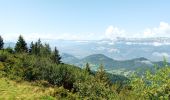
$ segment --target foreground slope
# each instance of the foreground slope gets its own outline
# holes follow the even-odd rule
[[[12,81],[6,78],[0,78],[0,99],[5,100],[3,99],[8,100],[19,99],[30,100],[37,99],[35,100],[46,98],[53,98],[49,96],[51,95],[50,94],[54,92],[54,88],[47,88],[38,86],[34,86],[34,85],[28,82],[18,82]]]

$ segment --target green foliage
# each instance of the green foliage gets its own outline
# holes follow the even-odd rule
[[[14,53],[14,52],[13,48],[9,47],[8,47],[4,49],[6,50],[4,51],[7,51],[9,53]]]
[[[40,53],[47,57],[48,56],[51,54],[51,49],[49,45],[50,44],[45,43],[42,47],[40,51]]]
[[[4,45],[3,39],[0,35],[0,50],[2,50]]]
[[[3,58],[2,60],[7,62],[4,63],[5,67],[4,66],[3,70],[9,78],[14,79],[18,79],[18,80],[22,79],[30,81],[41,80],[45,80],[49,82],[49,84],[60,86],[64,86],[66,88],[71,90],[75,81],[75,73],[80,72],[80,69],[70,65],[62,64],[56,64],[52,62],[50,58],[46,57],[38,57],[35,55],[30,55],[26,53],[21,53],[23,54],[9,54],[10,56],[9,58],[5,58],[8,55],[1,55]]]
[[[51,49],[49,45],[50,44],[44,43],[46,44],[42,44],[40,38],[38,41],[34,43],[32,41],[30,45],[29,52],[30,54],[40,56],[47,57],[51,56],[51,52],[52,54]]]
[[[77,95],[72,93],[73,92],[68,92],[70,91],[66,89],[62,86],[58,88],[55,88],[54,94],[54,98],[55,96],[57,100],[77,100],[78,98],[78,96]]]
[[[7,52],[2,51],[4,50],[0,50],[0,62],[5,62],[7,58],[8,55]]]
[[[39,99],[42,100],[56,100],[54,97],[50,96],[43,96]]]
[[[109,96],[113,93],[114,93],[108,85],[106,87],[106,83],[102,82],[100,82],[100,83],[95,80],[94,77],[90,77],[88,78],[86,79],[88,80],[82,81],[80,80],[75,83],[75,87],[77,88],[77,93],[81,98],[96,99],[103,99],[101,98],[105,99],[109,99],[108,95]]]
[[[139,97],[146,99],[168,99],[166,100],[170,99],[170,68],[169,66],[165,66],[165,67],[159,69],[155,71],[155,73],[152,72],[148,70],[145,74],[145,75],[141,77],[136,75],[133,76],[131,82],[132,90],[133,88],[132,94]]]
[[[26,52],[28,51],[27,44],[22,36],[20,35],[17,42],[15,46],[15,52],[19,53]]]
[[[85,70],[88,74],[92,74],[89,63],[86,63]]]
[[[54,52],[53,50],[52,54],[51,59],[54,63],[59,64],[61,63],[61,58],[59,54],[59,52],[55,46]]]
[[[96,80],[96,81],[101,82],[105,82],[107,86],[110,82],[110,81],[104,69],[104,66],[101,64],[99,67],[99,68],[95,76]]]
[[[54,96],[53,98],[51,97],[54,92],[54,89],[49,87],[41,87],[33,85],[33,83],[29,82],[21,81],[23,82],[18,82],[12,81],[6,78],[0,78],[0,100],[42,100],[40,99],[47,100],[55,100]]]
[[[116,97],[116,91],[115,91],[111,89],[111,85],[108,83],[110,82],[107,77],[102,65],[101,65],[98,71],[95,75],[96,76],[91,76],[85,69],[84,73],[81,76],[81,78],[78,78],[76,82],[74,84],[74,88],[76,88],[77,93],[80,97],[81,98],[93,99],[98,100],[109,99],[113,97]]]
[[[73,72],[72,74],[72,69],[70,69],[68,65],[61,64],[59,65],[54,65],[47,69],[47,73],[48,73],[47,79],[50,84],[52,84],[60,86],[64,86],[66,88],[71,89],[74,81],[75,81],[74,76]]]
[[[29,54],[27,51],[27,46],[22,36],[20,36],[15,48],[16,54],[12,48],[7,48],[0,51],[0,78],[5,77],[19,82],[24,81],[34,82],[40,87],[44,87],[45,88],[51,86],[55,89],[51,94],[50,90],[47,96],[45,93],[40,94],[32,99],[46,99],[50,100],[59,99],[73,100],[77,99],[104,100],[122,100],[127,99],[131,100],[135,99],[151,99],[156,100],[161,99],[166,100],[170,99],[170,67],[166,64],[166,60],[164,60],[164,67],[160,67],[150,71],[150,70],[146,71],[144,75],[138,76],[142,74],[134,74],[128,82],[127,78],[123,79],[120,77],[106,73],[102,64],[99,67],[98,72],[92,72],[88,63],[86,65],[85,69],[81,69],[75,66],[61,63],[61,58],[58,51],[56,47],[53,52],[48,44],[42,44],[40,39],[34,43],[32,42],[29,49]],[[1,82],[0,79],[1,84],[0,85],[0,91],[7,91],[0,94],[6,96],[7,93],[12,95],[7,99],[15,99],[16,95],[14,91],[20,88],[12,86],[10,84]],[[41,88],[41,91],[36,90],[36,94],[38,92],[46,91]],[[111,82],[111,78],[113,80],[114,77],[115,83]],[[9,91],[6,90],[7,87],[10,86]],[[5,83],[5,88],[1,85]],[[22,89],[22,91],[28,88],[27,87]],[[23,92],[19,92],[20,95]],[[24,100],[25,98],[20,97]],[[28,91],[29,93],[33,92]]]

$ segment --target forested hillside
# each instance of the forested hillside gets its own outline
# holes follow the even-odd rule
[[[167,100],[170,99],[170,68],[165,61],[164,65],[160,68],[155,67],[155,71],[146,71],[144,75],[141,76],[137,73],[135,73],[131,76],[123,79],[115,75],[109,74],[105,72],[105,66],[102,65],[102,63],[98,66],[98,70],[95,72],[91,70],[91,66],[87,63],[82,69],[76,66],[71,65],[61,62],[61,57],[57,48],[52,49],[48,43],[42,43],[40,39],[36,42],[31,42],[31,45],[27,45],[27,44],[23,37],[20,35],[14,48],[9,48],[11,47],[4,48],[3,38],[0,35],[0,95],[0,99],[36,99],[53,100],[57,99],[80,100],[84,99],[91,100],[115,100],[113,99],[119,100],[126,99],[130,100],[143,99],[163,99]],[[113,83],[113,78],[115,79]]]

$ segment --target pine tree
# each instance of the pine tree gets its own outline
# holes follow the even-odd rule
[[[41,51],[41,55],[45,56],[49,56],[51,53],[51,49],[49,44],[45,43],[42,47],[40,51]]]
[[[85,70],[87,73],[91,74],[91,72],[90,68],[89,63],[86,63]]]
[[[95,76],[95,77],[97,80],[97,81],[101,82],[105,82],[106,84],[110,84],[110,81],[104,69],[104,66],[101,64],[99,67],[99,68]]]
[[[22,36],[20,35],[17,42],[15,46],[15,52],[19,53],[23,52],[27,52],[28,51],[27,44]]]
[[[35,50],[35,54],[40,56],[41,54],[42,44],[40,39],[38,39],[37,43],[36,41]]]
[[[33,40],[30,45],[29,52],[31,54],[33,54],[34,50],[34,45]]]
[[[3,49],[4,44],[3,39],[0,35],[0,50]]]
[[[52,54],[51,58],[54,63],[59,64],[61,63],[61,55],[60,57],[59,52],[56,47],[55,48]]]
[[[31,41],[29,52],[30,54],[34,54],[40,56],[41,56],[41,49],[43,49],[43,46],[40,39],[38,39],[38,41],[34,43],[32,42]]]

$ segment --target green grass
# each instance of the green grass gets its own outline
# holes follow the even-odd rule
[[[12,81],[6,78],[0,78],[0,100],[43,100],[41,99],[48,100],[54,100],[54,98],[49,95],[52,94],[54,92],[54,88],[48,88],[37,86],[35,86],[30,83],[26,82],[22,82],[18,83],[19,82]]]

